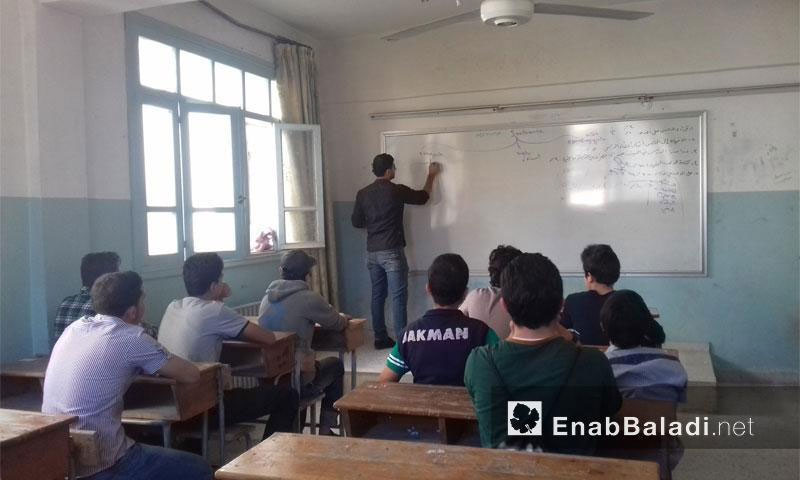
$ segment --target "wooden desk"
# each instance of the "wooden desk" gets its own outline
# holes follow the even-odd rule
[[[342,361],[344,353],[349,352],[351,356],[351,390],[356,388],[357,376],[357,348],[364,344],[365,338],[364,328],[365,328],[366,319],[351,319],[347,328],[343,331],[324,330],[318,324],[315,328],[311,348],[316,351],[337,351]]]
[[[292,332],[274,332],[277,341],[267,347],[257,344],[241,341],[224,341],[220,356],[220,362],[230,366],[232,375],[239,376],[273,379],[293,372],[295,361],[295,348],[296,334]]]
[[[341,413],[343,426],[348,437],[378,436],[381,432],[376,427],[382,424],[390,424],[395,426],[395,430],[410,428],[419,432],[420,436],[426,436],[431,431],[435,432],[429,440],[445,444],[456,443],[477,432],[477,419],[471,399],[464,387],[421,385],[402,383],[389,383],[367,382],[342,397],[334,405]]]
[[[53,479],[63,480],[69,473],[69,424],[75,421],[76,417],[63,415],[48,415],[25,411],[0,409],[0,478],[5,480]]]
[[[138,375],[125,394],[122,422],[129,424],[157,425],[161,427],[165,447],[169,447],[171,442],[171,423],[187,420],[200,414],[204,415],[204,422],[203,448],[207,448],[207,411],[222,401],[222,391],[225,375],[222,365],[218,363],[197,363],[200,373],[200,381],[193,383],[179,383],[172,379],[156,376]],[[42,388],[49,357],[40,357],[32,359],[0,365],[0,407],[32,411],[41,411],[43,393]]]
[[[219,480],[293,480],[324,479],[333,480],[383,478],[402,480],[449,480],[453,479],[486,480],[504,480],[528,478],[555,480],[591,479],[596,480],[658,480],[658,464],[649,462],[499,450],[454,446],[442,446],[420,443],[344,438],[277,433],[240,456],[216,472],[215,478]]]

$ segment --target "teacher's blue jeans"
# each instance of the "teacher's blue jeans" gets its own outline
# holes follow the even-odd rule
[[[175,479],[196,480],[212,480],[213,473],[208,463],[200,456],[183,451],[136,443],[111,467],[89,477],[84,477],[84,480],[137,480],[141,479],[156,480],[171,480]]]
[[[387,338],[387,330],[385,322],[384,307],[387,296],[391,295],[391,305],[392,317],[396,339],[401,339],[407,323],[408,271],[408,265],[403,248],[371,252],[367,252],[367,264],[370,274],[372,289],[371,307],[372,323],[376,341]]]

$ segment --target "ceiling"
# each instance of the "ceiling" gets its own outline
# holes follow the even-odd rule
[[[380,35],[389,33],[473,10],[480,7],[481,0],[461,0],[461,6],[457,6],[456,0],[244,0],[298,29],[320,40],[345,38],[369,34]],[[629,0],[544,0],[550,3],[565,3],[599,7],[641,2]]]

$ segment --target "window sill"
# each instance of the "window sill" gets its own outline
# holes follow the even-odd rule
[[[224,266],[226,269],[231,268],[269,263],[277,263],[285,251],[275,251],[273,252],[268,252],[254,253],[243,259],[224,259]],[[147,269],[140,270],[139,272],[143,280],[155,280],[182,276],[182,272],[180,268],[176,270],[173,266],[173,268]]]

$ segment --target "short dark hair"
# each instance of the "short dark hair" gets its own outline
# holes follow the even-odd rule
[[[90,289],[97,278],[104,274],[118,271],[120,264],[120,256],[115,252],[105,251],[103,252],[95,252],[86,254],[82,259],[80,268],[81,274],[82,285]]]
[[[640,295],[633,290],[620,290],[612,293],[606,301],[600,311],[600,322],[611,343],[622,349],[632,348],[640,346],[658,347],[665,342],[665,335],[662,327],[652,316],[648,307]]]
[[[512,246],[503,245],[499,245],[490,253],[489,260],[489,265],[488,269],[490,277],[490,285],[494,287],[500,287],[500,276],[507,264],[522,253],[520,250]]]
[[[388,169],[394,168],[394,159],[391,154],[382,153],[375,156],[372,163],[372,170],[375,176],[379,177],[383,176]]]
[[[460,255],[452,253],[446,253],[435,258],[428,270],[428,283],[429,289],[434,301],[437,305],[446,306],[452,305],[461,301],[464,297],[469,279],[469,268],[465,261]]]
[[[501,274],[501,294],[510,315],[514,323],[521,326],[533,329],[547,325],[556,319],[562,305],[563,295],[563,285],[559,270],[548,258],[539,253],[522,253],[509,263]]]
[[[143,293],[142,286],[143,282],[138,273],[131,271],[108,273],[101,275],[94,283],[91,289],[92,307],[96,313],[118,317],[122,317],[128,308],[137,305]]]
[[[183,269],[183,279],[187,293],[191,296],[201,296],[208,292],[212,283],[219,281],[222,275],[223,265],[223,261],[217,253],[212,252],[208,253],[200,253],[192,255],[184,262]]]
[[[581,259],[583,266],[584,274],[591,274],[597,282],[611,286],[620,278],[620,262],[617,256],[610,246],[605,244],[593,244],[588,246],[581,252]]]

